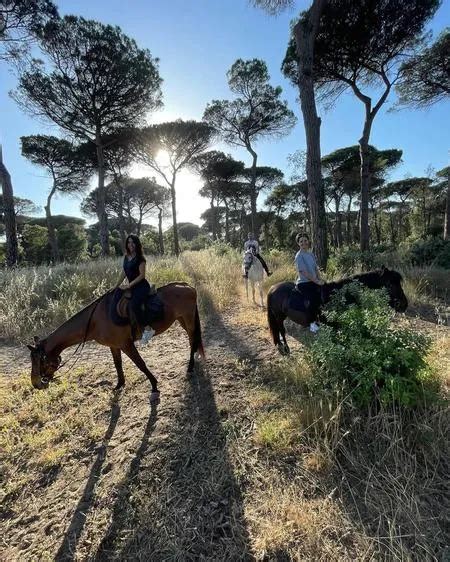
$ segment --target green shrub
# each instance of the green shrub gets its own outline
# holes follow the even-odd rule
[[[448,269],[450,269],[450,241],[439,238],[430,238],[426,240],[418,241],[413,244],[410,251],[411,261],[414,265],[422,266],[431,264]]]
[[[388,304],[387,294],[383,291],[373,291],[354,283],[345,287],[334,296],[325,310],[325,316],[329,325],[324,325],[311,347],[309,353],[309,360],[315,372],[310,384],[314,389],[339,389],[349,393],[357,406],[364,406],[376,399],[385,404],[395,402],[405,406],[414,406],[433,396],[436,389],[433,374],[426,361],[426,355],[430,345],[430,339],[424,335],[402,327],[394,327],[391,322],[393,313]]]

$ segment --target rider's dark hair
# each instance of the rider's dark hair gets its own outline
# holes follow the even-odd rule
[[[306,238],[310,243],[310,238],[308,234],[306,233],[298,233],[296,237],[296,243],[298,244],[300,239],[302,238]]]
[[[133,241],[135,245],[136,257],[137,257],[139,261],[145,260],[143,253],[142,245],[140,240],[138,236],[131,234],[126,238],[125,248],[126,252],[127,255],[131,255],[128,246],[129,239]]]

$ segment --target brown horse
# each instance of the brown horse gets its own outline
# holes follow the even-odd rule
[[[35,346],[27,345],[31,352],[32,369],[31,376],[32,385],[38,389],[46,388],[61,365],[61,351],[76,344],[83,345],[87,341],[93,340],[110,348],[118,376],[116,391],[125,385],[121,352],[123,351],[148,378],[151,385],[150,402],[158,401],[159,395],[156,379],[147,367],[134,344],[130,325],[118,326],[112,322],[110,311],[113,295],[112,291],[103,295],[69,319],[48,336],[42,340],[35,336]],[[157,292],[164,305],[164,313],[162,319],[151,324],[157,335],[166,331],[177,319],[188,334],[190,345],[190,354],[188,373],[193,372],[196,352],[204,356],[200,323],[197,304],[197,291],[186,283],[172,283],[159,288]]]
[[[282,282],[271,287],[268,293],[267,300],[268,322],[274,344],[282,355],[290,354],[290,350],[286,340],[286,333],[284,321],[287,317],[294,322],[305,327],[317,319],[320,309],[294,310],[290,307],[290,297],[296,285],[291,282]],[[336,282],[326,283],[320,287],[320,298],[322,306],[330,300],[333,293],[348,284],[356,281],[371,289],[378,289],[383,288],[388,292],[390,306],[401,313],[407,310],[408,302],[401,285],[402,277],[399,273],[383,266],[380,270],[355,275]]]

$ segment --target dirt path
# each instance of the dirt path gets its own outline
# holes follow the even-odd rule
[[[236,476],[227,455],[223,422],[240,410],[243,398],[239,362],[266,360],[273,355],[267,334],[256,327],[235,326],[232,311],[224,316],[214,315],[203,326],[208,359],[190,379],[184,374],[188,356],[187,339],[183,330],[177,325],[157,339],[141,354],[160,381],[161,404],[150,409],[148,401],[148,383],[128,360],[124,360],[127,385],[123,393],[97,416],[104,429],[103,437],[91,450],[77,451],[65,458],[59,470],[45,478],[31,496],[19,498],[13,509],[2,522],[3,560],[71,559],[84,560],[135,557],[137,550],[145,560],[196,559],[209,553],[212,544],[218,553],[211,552],[211,559],[227,559],[240,551],[244,559],[249,550]],[[88,344],[79,363],[82,370],[79,376],[84,400],[96,408],[96,395],[111,394],[115,376],[109,349]],[[4,347],[1,354],[3,374],[10,376],[28,366],[27,350]],[[148,495],[144,502],[137,499],[139,494]],[[137,513],[145,505],[146,513]]]
[[[32,493],[19,496],[11,509],[2,516],[1,560],[247,560],[256,559],[245,503],[246,485],[250,472],[258,470],[259,455],[250,438],[254,422],[244,382],[246,366],[274,360],[276,356],[265,326],[264,312],[248,305],[243,319],[241,310],[235,309],[221,315],[213,313],[202,323],[208,359],[188,378],[185,374],[188,355],[187,337],[178,325],[156,339],[142,354],[160,382],[161,404],[150,408],[148,401],[149,387],[146,379],[125,359],[126,388],[117,398],[113,398],[112,387],[115,382],[113,362],[108,349],[95,345],[87,345],[77,373],[82,391],[82,402],[89,405],[101,430],[98,440],[88,449],[77,446],[75,435],[73,448],[64,458],[59,467],[38,479]],[[28,364],[27,352],[2,347],[0,370],[9,377]],[[246,454],[234,455],[230,444],[238,433]],[[290,336],[290,343],[295,354],[301,344]],[[342,546],[344,558],[351,555],[352,545]],[[284,559],[279,557],[261,553],[259,559]]]

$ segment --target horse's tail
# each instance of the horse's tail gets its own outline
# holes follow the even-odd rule
[[[193,353],[197,352],[205,359],[205,354],[202,339],[201,327],[197,303],[196,305],[195,314],[194,336],[193,341]]]
[[[267,316],[269,327],[272,337],[273,341],[276,346],[280,343],[280,337],[279,324],[271,306],[272,295],[269,291],[267,298]]]

